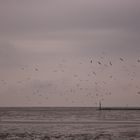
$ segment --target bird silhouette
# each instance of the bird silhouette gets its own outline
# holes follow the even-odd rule
[[[112,66],[112,63],[111,60],[109,64]]]
[[[92,60],[89,62],[92,63]]]
[[[122,61],[124,61],[124,59],[122,58],[119,59]]]
[[[98,61],[98,64],[101,65],[101,63],[102,62]]]
[[[39,71],[39,69],[37,68],[35,68],[35,71]]]
[[[97,74],[93,71],[92,73],[95,75]]]

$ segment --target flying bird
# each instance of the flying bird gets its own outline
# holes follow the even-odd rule
[[[101,65],[101,63],[102,62],[98,61],[98,64]]]
[[[124,59],[122,58],[119,59],[122,61],[124,61]]]
[[[92,60],[89,62],[92,63]]]
[[[109,64],[112,66],[112,63],[111,60]]]
[[[38,71],[38,68],[35,68],[35,71]]]
[[[97,74],[93,71],[92,73],[95,75]]]
[[[109,76],[111,78],[114,76],[111,76],[113,75]]]

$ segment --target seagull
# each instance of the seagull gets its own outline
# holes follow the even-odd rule
[[[93,71],[92,73],[95,75],[97,74]]]
[[[111,78],[114,76],[111,76],[113,75],[109,76]]]
[[[89,62],[92,63],[92,60]]]
[[[38,71],[38,68],[35,68],[35,71]]]
[[[122,58],[119,59],[122,61],[124,61],[124,59]]]
[[[102,62],[98,61],[98,64],[101,65],[101,63]]]
[[[112,67],[112,62],[110,60],[110,64]]]

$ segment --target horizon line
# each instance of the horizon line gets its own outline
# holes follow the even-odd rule
[[[64,108],[67,107],[65,108],[74,107],[84,107],[82,108],[86,107],[93,108],[91,107],[95,108],[99,108],[100,106],[0,106],[0,108],[4,108],[2,107],[7,108],[16,108],[17,107],[22,108],[27,107],[25,108],[37,107],[41,108],[40,107],[44,108],[49,107],[57,107],[62,108],[60,107]],[[101,106],[102,109],[103,108],[140,108],[140,106]]]

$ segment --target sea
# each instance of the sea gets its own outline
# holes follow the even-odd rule
[[[32,137],[38,135],[41,137],[43,134],[43,137],[50,136],[50,138],[65,136],[65,140],[67,136],[71,137],[73,134],[76,138],[80,133],[83,137],[83,134],[90,134],[94,136],[100,133],[100,136],[104,136],[103,135],[106,131],[110,137],[115,133],[117,132],[126,131],[125,134],[129,129],[133,132],[136,128],[136,132],[140,133],[138,130],[140,130],[140,110],[99,110],[99,108],[93,107],[13,107],[1,107],[0,110],[0,138],[5,139],[5,140],[14,136],[13,140],[17,138],[14,137],[21,137],[21,133],[25,138],[28,134],[28,137]]]
[[[56,123],[84,123],[93,122],[112,121],[140,121],[140,110],[99,110],[98,108],[94,107],[1,107],[0,110],[0,121],[15,122],[13,121],[26,122],[37,122]]]

